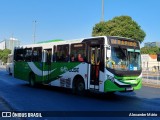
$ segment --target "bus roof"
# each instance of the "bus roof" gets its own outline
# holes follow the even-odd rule
[[[55,40],[51,40],[39,42],[36,44],[42,43],[46,43],[55,42],[64,41],[61,39],[53,39]]]
[[[35,44],[23,45],[16,47],[17,48],[22,48],[20,47],[24,48],[37,47],[42,47],[42,45],[44,49],[45,48],[53,47],[53,45],[57,45],[70,44],[82,42],[83,40],[87,39],[102,38],[102,37],[107,38],[121,38],[129,40],[133,40],[134,39],[124,37],[116,36],[97,36],[93,37],[83,38],[78,39],[66,40],[59,40],[61,39],[52,40],[41,42]]]

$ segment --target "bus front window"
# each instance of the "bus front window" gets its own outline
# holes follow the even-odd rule
[[[107,67],[115,70],[122,70],[120,71],[126,70],[124,71],[128,70],[130,71],[131,70],[138,70],[142,69],[140,67],[140,51],[136,52],[138,51],[134,51],[134,49],[121,48],[120,46],[118,47],[112,47],[111,50],[111,57],[106,59],[107,64],[106,62]]]
[[[141,70],[141,63],[140,50],[135,50],[135,51],[128,49],[128,62],[129,64],[128,69],[131,70]]]

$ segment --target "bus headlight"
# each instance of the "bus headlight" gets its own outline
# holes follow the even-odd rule
[[[115,82],[114,77],[109,75],[107,75],[107,79],[113,81],[111,82]]]

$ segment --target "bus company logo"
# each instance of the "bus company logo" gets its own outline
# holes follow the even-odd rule
[[[11,117],[11,112],[2,112],[2,117]]]
[[[65,66],[63,67],[61,67],[60,70],[62,72],[67,72],[68,70],[69,69]]]
[[[68,71],[70,72],[79,72],[79,68],[74,68],[70,70]]]

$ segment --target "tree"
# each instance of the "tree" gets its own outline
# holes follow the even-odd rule
[[[160,48],[156,46],[157,47],[142,47],[141,50],[141,54],[156,54],[160,53]]]
[[[0,50],[0,60],[2,60],[5,64],[7,62],[8,54],[11,54],[11,50],[7,49],[3,49],[5,50]]]
[[[130,38],[137,40],[141,43],[144,39],[146,35],[145,33],[137,23],[133,20],[132,19],[130,16],[118,16],[120,17],[115,17],[111,20],[105,22],[101,22],[97,24],[93,27],[92,36],[118,36]]]

